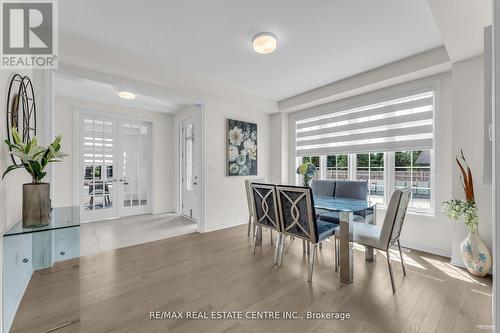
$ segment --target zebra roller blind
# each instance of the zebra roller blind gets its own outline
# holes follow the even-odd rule
[[[373,104],[350,108],[322,112],[322,114],[296,121],[296,156],[312,156],[347,153],[379,152],[424,149],[432,149],[433,145],[434,119],[434,90],[427,90]]]

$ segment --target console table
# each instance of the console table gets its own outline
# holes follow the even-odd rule
[[[4,333],[9,331],[22,298],[34,271],[50,268],[57,262],[79,257],[80,251],[80,224],[79,207],[62,207],[51,209],[50,225],[39,227],[23,228],[20,220],[3,235],[3,319]]]

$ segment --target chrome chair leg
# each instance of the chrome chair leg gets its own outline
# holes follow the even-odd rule
[[[302,246],[303,244],[303,254],[307,253],[306,252],[306,242],[303,238]]]
[[[391,281],[391,282],[393,293],[397,292],[396,291],[394,279],[392,267],[390,259],[390,252],[389,248],[386,252],[387,256],[387,259],[389,270]]]
[[[280,244],[279,254],[278,267],[282,267],[281,266],[283,262],[284,253],[284,249],[286,237],[283,234]]]
[[[311,245],[309,241],[306,242],[306,248],[308,256],[310,253],[310,245]]]
[[[309,265],[308,278],[308,282],[312,282],[312,279],[315,262],[316,258],[316,254],[318,246],[318,244],[311,244],[313,248],[312,251],[312,255],[310,259],[309,260]]]
[[[333,242],[332,246],[333,250],[333,254],[334,260],[333,259],[334,265],[334,270],[337,271],[338,271],[338,256],[337,243],[335,235],[333,238]]]
[[[249,215],[248,226],[247,238],[248,237],[250,237],[250,233],[252,224],[252,219],[251,215]]]
[[[336,258],[335,256],[336,264],[336,269],[337,271],[340,266],[340,262],[339,258],[340,254],[340,249],[339,240],[336,236],[335,239],[335,243],[334,245],[336,249]]]
[[[282,239],[282,234],[280,233],[278,233],[276,239],[275,250],[274,259],[273,261],[274,265],[277,265],[278,263],[280,247]]]
[[[257,239],[258,238],[257,235],[259,228],[261,228],[260,226],[257,228],[256,229],[254,225],[253,245],[252,253],[253,251],[254,255],[256,251]]]
[[[400,242],[398,238],[397,243],[398,247],[400,256],[401,263],[404,275],[405,277],[406,275],[406,274],[404,262],[401,249]]]
[[[270,239],[271,247],[273,244],[273,232],[274,231],[270,230]]]

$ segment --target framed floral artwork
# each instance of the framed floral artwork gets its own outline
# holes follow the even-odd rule
[[[227,119],[227,138],[226,142],[227,148],[227,159],[226,166],[227,170],[226,174],[229,176],[243,176],[256,175],[258,174],[257,135],[257,124],[241,121],[231,119]]]

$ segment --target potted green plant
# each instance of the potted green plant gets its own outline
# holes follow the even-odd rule
[[[461,244],[461,253],[464,264],[471,274],[482,277],[487,274],[491,266],[491,255],[487,247],[481,239],[478,230],[479,221],[478,214],[478,209],[475,201],[473,180],[471,170],[465,158],[463,151],[461,151],[460,155],[455,158],[461,174],[460,176],[465,195],[465,200],[459,199],[453,199],[443,203],[443,212],[451,219],[457,221],[461,221],[465,224],[469,231],[468,235]]]
[[[304,162],[297,168],[296,172],[297,174],[302,176],[303,178],[303,185],[304,187],[308,187],[310,182],[314,176],[316,169],[315,165],[309,162]]]
[[[23,227],[27,228],[32,227],[48,225],[50,221],[50,184],[41,182],[47,173],[44,171],[49,163],[58,162],[66,155],[60,152],[61,144],[61,136],[56,137],[54,141],[48,147],[39,146],[36,137],[34,137],[26,143],[23,143],[17,130],[13,127],[12,132],[13,143],[9,140],[4,140],[10,149],[10,153],[20,159],[20,163],[11,165],[7,168],[3,174],[2,179],[10,172],[16,169],[23,168],[32,176],[32,183],[23,184]]]

